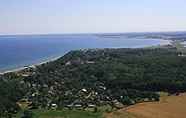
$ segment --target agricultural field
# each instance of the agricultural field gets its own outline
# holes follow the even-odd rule
[[[119,110],[119,111],[108,114],[107,113],[107,118],[183,118],[183,116],[186,116],[186,111],[185,113],[186,105],[186,95],[185,93],[178,96],[162,96],[160,102],[153,102],[141,103],[130,107],[126,109]]]

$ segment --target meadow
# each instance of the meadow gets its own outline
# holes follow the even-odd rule
[[[132,106],[126,109],[122,109],[118,111],[116,111],[106,115],[107,117],[108,118],[183,118],[183,116],[186,116],[186,111],[185,113],[186,105],[186,94],[184,93],[185,94],[181,94],[178,96],[173,96],[175,95],[169,96],[162,96],[160,101],[158,102],[152,102],[140,103]]]

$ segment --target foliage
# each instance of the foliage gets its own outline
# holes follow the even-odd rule
[[[158,101],[160,96],[156,92],[161,91],[172,93],[186,92],[186,57],[182,56],[178,56],[179,52],[174,48],[156,48],[154,49],[95,49],[72,51],[66,54],[66,55],[55,61],[40,65],[35,69],[30,76],[24,78],[16,75],[14,73],[10,73],[1,77],[0,82],[0,115],[3,116],[18,110],[19,108],[16,103],[20,99],[24,98],[31,102],[31,108],[34,109],[42,108],[49,109],[54,109],[52,105],[57,106],[57,109],[62,109],[65,107],[72,109],[77,105],[81,105],[81,109],[85,109],[91,105],[96,106],[92,109],[96,109],[101,106],[109,105],[113,108],[120,108],[120,102],[125,106],[145,101]]]
[[[33,118],[33,114],[32,111],[26,110],[25,110],[22,117],[20,118]]]
[[[60,106],[65,106],[69,104],[73,104],[76,100],[80,103],[85,106],[90,103],[98,105],[102,105],[103,102],[109,102],[110,105],[113,105],[112,101],[117,100],[125,105],[129,105],[146,100],[151,101],[159,101],[159,96],[156,91],[163,91],[171,93],[182,92],[186,90],[186,57],[178,57],[178,52],[173,48],[169,48],[161,49],[157,48],[155,49],[99,49],[72,51],[67,54],[61,58],[53,62],[48,63],[37,67],[36,74],[26,79],[30,84],[36,84],[36,86],[32,87],[33,92],[35,88],[40,94],[36,99],[31,97],[32,101],[41,101],[37,103],[48,103],[47,100],[48,99],[52,100],[50,102],[56,103]],[[90,93],[98,93],[96,95],[86,98]],[[80,92],[84,87],[87,91],[87,93],[82,93]]]
[[[33,110],[33,118],[103,118],[102,115],[102,113],[101,112],[97,112],[95,113],[87,111],[73,110],[59,110],[61,111],[57,110],[56,111],[52,110],[46,110],[40,109],[42,110]],[[19,118],[19,117],[20,116],[16,117]]]
[[[16,103],[18,100],[22,98],[22,97],[25,93],[24,88],[20,83],[20,81],[16,79],[8,78],[6,76],[4,77],[0,77],[0,117],[9,117],[12,115],[9,113],[15,113],[19,110],[19,106]]]

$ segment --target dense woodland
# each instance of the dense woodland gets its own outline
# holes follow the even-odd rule
[[[172,48],[138,49],[94,49],[71,51],[56,61],[47,63],[36,67],[28,77],[24,77],[11,73],[1,76],[0,83],[0,116],[6,115],[9,113],[13,113],[19,110],[19,106],[15,103],[23,99],[29,102],[29,109],[36,109],[40,108],[49,109],[55,106],[59,109],[67,108],[72,109],[78,107],[85,109],[88,107],[94,107],[94,109],[98,106],[109,105],[115,108],[119,108],[145,101],[159,101],[159,94],[156,92],[163,91],[168,92],[172,94],[186,91],[186,57],[182,56],[178,56],[179,54],[176,49],[171,47]]]
[[[0,118],[4,117],[7,118],[11,117],[12,113],[17,113],[20,108],[17,104],[16,102],[22,98],[26,93],[25,88],[24,90],[25,85],[21,84],[20,78],[15,75],[13,73],[11,74],[6,74],[5,76],[1,76],[0,79]]]

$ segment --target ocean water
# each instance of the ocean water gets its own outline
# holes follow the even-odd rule
[[[66,53],[71,50],[81,49],[94,48],[136,48],[152,46],[162,44],[168,44],[169,42],[165,40],[158,39],[154,39],[132,38],[128,38],[128,37],[124,35],[120,36],[110,35],[104,36],[106,35],[99,35],[86,34],[82,35],[30,35],[0,36],[0,72],[2,72],[22,67],[40,63],[44,61],[49,60],[56,57],[62,56]]]

